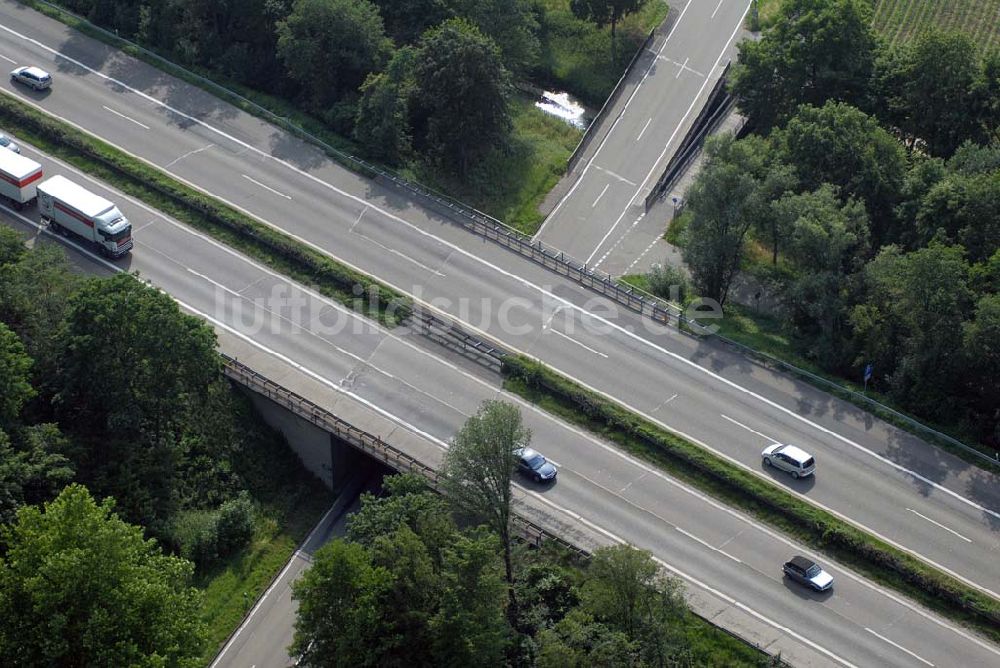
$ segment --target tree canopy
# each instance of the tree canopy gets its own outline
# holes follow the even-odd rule
[[[113,513],[111,499],[98,505],[83,487],[73,484],[42,509],[30,506],[19,510],[16,524],[2,530],[8,548],[0,563],[0,661],[5,665],[40,665],[197,666],[203,638],[199,614],[199,593],[190,586],[191,563],[161,553],[154,541],[144,539],[141,528],[126,524]]]

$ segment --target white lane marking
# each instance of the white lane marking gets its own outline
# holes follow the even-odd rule
[[[650,117],[645,124],[636,139],[637,143],[639,141],[651,123],[652,121],[652,117]]]
[[[362,210],[355,221],[351,226],[348,231],[349,233],[353,233],[355,228],[361,221],[364,215],[367,212],[368,208],[366,205]]]
[[[612,171],[600,166],[595,164],[593,167],[598,170],[609,175],[618,180],[634,187],[638,184]]]
[[[253,183],[258,186],[273,193],[274,194],[289,200],[292,200],[292,197],[281,192],[254,179],[246,174],[242,174],[242,177]]]
[[[714,508],[735,518],[816,560],[821,559],[817,555],[780,534],[726,506],[609,445],[598,440],[591,434],[570,425],[562,424],[565,428],[596,444],[604,450],[701,500]],[[928,612],[873,583],[844,569],[842,573],[862,586],[877,592],[894,602],[1000,657],[1000,650],[957,627],[952,626]],[[819,646],[694,578],[674,568],[658,557],[653,557],[656,561],[681,577],[701,587],[773,626],[831,656],[835,656]],[[219,324],[222,328],[307,375],[367,405],[364,399],[344,389],[302,365],[227,326]],[[0,204],[7,213],[112,271],[121,272],[126,271],[72,241],[51,232],[44,226]],[[288,281],[287,277],[282,276],[208,237],[166,217],[168,223],[210,243],[225,252],[280,279]],[[597,531],[621,543],[628,542],[576,513],[562,507],[534,491],[524,490],[542,502],[576,519]],[[496,388],[422,349],[395,336],[398,342],[453,369],[492,389]],[[414,425],[386,416],[390,420],[447,449],[447,443],[421,430]],[[514,395],[508,395],[516,402],[550,420],[560,422],[555,417]],[[357,314],[313,291],[300,287],[304,291],[348,314],[360,318]],[[184,308],[211,321],[208,316],[174,298]],[[118,193],[149,212],[153,209],[129,196]],[[377,322],[364,320],[375,329],[386,332]],[[56,158],[49,158],[69,169],[73,169]],[[79,173],[85,180],[100,183],[86,175]],[[384,413],[377,406],[369,406],[378,413]],[[623,498],[624,503],[634,504]],[[649,510],[641,509],[657,517]]]
[[[724,414],[719,414],[722,418],[752,433],[761,437],[771,443],[779,443],[780,441],[758,431]]]
[[[181,265],[190,273],[208,282],[218,288],[240,299],[244,299],[243,295],[227,286],[216,281],[205,275],[200,273],[189,267]]]
[[[101,106],[107,111],[147,130],[151,128],[150,127],[132,118],[105,105]]]
[[[595,200],[592,205],[592,208],[596,207],[596,206],[599,201],[604,195],[609,188],[611,184],[606,184],[604,188],[601,192],[600,194]]]
[[[975,509],[1000,519],[1000,513],[987,508],[933,481],[882,456],[847,438],[800,415],[697,364],[650,341],[622,326],[590,313],[584,309],[511,272],[505,270],[450,242],[446,241],[387,211],[373,207],[388,218],[403,225],[428,238],[486,266],[503,275],[543,294],[579,312],[584,317],[591,317],[644,345],[658,351],[764,403],[769,406],[877,459],[882,462],[905,473]],[[359,197],[346,192],[290,164],[248,144],[216,128],[116,79],[94,69],[34,39],[19,33],[1,24],[0,29],[36,46],[62,59],[72,63],[147,100],[195,123],[263,157],[274,161],[328,189],[363,205],[371,205]],[[802,498],[846,521],[873,534],[884,541],[919,558],[954,577],[998,599],[999,595],[920,554],[915,550],[906,547],[876,532],[857,521],[799,494]],[[365,271],[351,263],[336,256],[311,241],[281,228],[257,216],[248,210],[177,175],[173,177],[198,190],[208,194],[268,226],[281,231],[290,237],[358,271]],[[693,437],[671,427],[623,401],[593,387],[569,373],[553,367],[582,386],[644,416],[664,428],[690,440],[757,475],[756,471]],[[26,103],[43,112],[53,116],[92,136],[97,136],[83,127],[51,112],[30,100],[22,99]],[[473,326],[465,324],[470,330],[489,340],[495,340],[493,336]],[[667,38],[670,38],[690,4],[689,0]],[[424,307],[451,317],[446,313],[423,301],[417,300]],[[110,142],[120,150],[144,162],[152,163]],[[730,41],[734,38],[750,7],[749,3]],[[387,281],[382,281],[405,294],[410,293]],[[509,345],[512,350],[533,358],[538,359]],[[22,217],[26,221],[33,225],[38,225]],[[607,135],[601,144],[607,141]],[[104,264],[113,267],[109,262]],[[719,58],[725,53],[725,48]],[[697,101],[697,96],[691,106]],[[652,169],[646,179],[652,174]]]
[[[706,75],[699,71],[687,66],[688,59],[683,63],[681,63],[665,56],[658,56],[659,59],[669,63],[679,68],[678,75],[674,78],[679,78],[681,73],[686,70],[700,77],[704,77]]]
[[[647,247],[627,268],[623,274],[629,274],[634,267],[642,260],[642,258],[652,250],[658,241],[660,241],[661,237],[657,236]]]
[[[0,58],[9,62],[16,65],[18,62],[6,56],[0,54]]]
[[[182,155],[168,163],[164,167],[165,169],[171,167],[180,161],[186,158],[196,154],[210,149],[216,145],[212,144],[208,144],[208,145],[188,152]]]
[[[683,64],[681,64],[675,77],[675,79],[678,79],[682,72],[686,69],[687,69],[687,63],[689,62],[690,58],[688,58],[690,57],[686,58]]]
[[[573,194],[608,140],[620,120],[624,115],[627,109],[649,75],[656,61],[655,57],[651,62],[639,83],[631,93],[624,106],[609,130],[596,149],[593,156],[587,161],[580,176],[564,197],[560,200],[532,238],[535,239],[539,237],[549,222],[553,220],[563,205]],[[677,28],[681,23],[693,0],[688,0],[656,55],[660,56]]]
[[[727,553],[720,549],[715,547],[691,533],[679,527],[674,527],[677,531],[697,542],[710,549],[738,563],[742,564],[743,562],[736,557]]]
[[[628,203],[621,215],[611,227],[585,262],[588,265],[626,214],[636,198],[643,189],[670,147],[684,122],[690,114],[701,97],[710,79],[706,76],[704,82],[696,95],[692,100],[688,108],[665,145],[663,150],[656,160],[634,196]],[[720,52],[711,70],[714,72],[718,67],[730,44],[740,30],[746,15],[751,6],[748,2],[747,7],[729,39]]]
[[[653,412],[657,412],[679,396],[678,392],[672,395],[672,396],[665,400],[655,408],[654,407]]]
[[[933,668],[935,664],[930,662],[904,647],[891,640],[871,629],[865,626],[865,630],[880,639],[898,649],[906,653],[912,657]]]
[[[717,6],[713,12],[710,18],[713,19],[715,18],[718,11],[721,7],[724,1],[725,0],[719,0],[719,2]]]
[[[543,324],[542,329],[543,331],[548,328],[554,318],[561,310],[565,308],[565,304],[560,304],[555,308]]]
[[[445,277],[445,274],[422,263],[393,248],[386,246],[362,233],[353,230],[353,224],[352,226],[351,233],[366,240],[374,245],[411,263],[439,277]],[[360,222],[361,215],[355,223]]]
[[[596,270],[614,251],[634,229],[644,218],[646,214],[644,212],[638,216],[636,220],[632,224],[598,261],[592,266]]]
[[[592,353],[600,356],[606,359],[610,356],[606,354],[596,350],[557,330],[550,328],[548,331],[558,335]]]
[[[943,529],[953,534],[963,540],[971,544],[973,541],[954,530],[922,514],[917,511],[907,507],[908,511]]]
[[[577,312],[612,328],[639,343],[678,361],[836,439],[864,452],[975,509],[999,518],[1000,513],[989,509],[870,450],[861,445],[711,371],[635,333],[629,329],[596,315],[516,274],[505,270],[450,242],[443,240],[395,215],[373,207],[388,218],[469,258]],[[945,572],[955,578],[996,598],[1000,595],[921,554],[877,532],[860,522],[793,490],[788,490],[814,505]],[[665,429],[685,438],[757,476],[766,480],[759,472],[702,441],[670,426],[626,402],[597,389],[568,372],[552,367],[578,384],[647,418]],[[287,235],[291,238],[360,272],[365,270],[335,255],[307,239],[283,229],[259,217],[236,203],[214,194],[175,174],[173,177],[191,187],[207,194],[260,222]],[[244,147],[276,162],[347,198],[364,205],[370,204],[287,163],[250,146],[195,118],[173,110],[177,113]],[[59,55],[168,109],[173,109],[153,98],[69,58]],[[56,117],[85,133],[95,136],[84,128],[26,99],[21,100],[40,111]],[[45,50],[60,55],[55,51],[0,24],[0,29],[19,36]],[[466,322],[466,327],[486,340],[498,340],[490,334]],[[451,318],[449,314],[422,300],[413,299],[425,308]],[[508,344],[504,344],[513,351],[535,359],[539,359]],[[382,281],[405,295],[410,293],[389,281]],[[121,147],[115,147],[143,162],[151,163]],[[99,183],[85,175],[80,175],[85,179]]]

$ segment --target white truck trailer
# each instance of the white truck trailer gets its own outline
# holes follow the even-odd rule
[[[133,247],[130,223],[113,203],[85,189],[62,176],[58,175],[48,179],[37,186],[39,211],[42,222],[47,223],[54,232],[72,233],[91,242],[104,254],[110,257],[121,257]]]
[[[1,150],[0,155],[0,195],[4,200],[19,210],[34,200],[37,195],[37,184],[42,178],[43,174],[41,165],[31,159],[8,150]]]

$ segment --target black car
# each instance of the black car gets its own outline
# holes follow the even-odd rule
[[[557,473],[556,467],[538,452],[530,448],[519,448],[515,452],[517,459],[517,467],[520,472],[537,482],[547,482],[555,480]]]
[[[831,588],[833,584],[833,577],[821,568],[818,564],[803,556],[796,556],[783,565],[783,572],[790,578],[817,591],[825,591]]]

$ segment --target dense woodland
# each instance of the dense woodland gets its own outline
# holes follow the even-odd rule
[[[183,314],[169,297],[129,275],[86,279],[72,273],[63,250],[48,245],[28,251],[21,235],[0,226],[0,619],[0,665],[198,665],[205,641],[200,592],[191,585],[253,540],[258,522],[273,522],[302,495],[318,495],[326,502],[321,484],[308,476],[280,436],[265,426],[245,400],[222,379],[214,334],[201,320]]]
[[[752,132],[740,141],[725,136],[707,144],[707,165],[687,194],[686,227],[679,237],[696,292],[724,303],[736,283],[758,285],[799,352],[827,371],[859,382],[867,364],[873,365],[872,387],[923,419],[954,427],[994,447],[1000,446],[1000,199],[1000,52],[983,53],[965,35],[930,32],[901,46],[889,47],[873,34],[868,4],[852,0],[787,0],[779,17],[758,41],[742,41],[730,84]]]
[[[293,588],[299,607],[293,651],[301,666],[517,666],[547,668],[706,666],[768,666],[767,657],[690,617],[678,581],[664,578],[650,554],[624,545],[598,550],[587,563],[574,553],[551,547],[536,550],[513,546],[513,578],[506,577],[501,537],[485,525],[456,524],[450,498],[428,491],[421,480],[408,476],[388,477],[382,495],[364,494],[360,510],[349,519],[347,539],[333,541],[317,552],[313,566]]]

